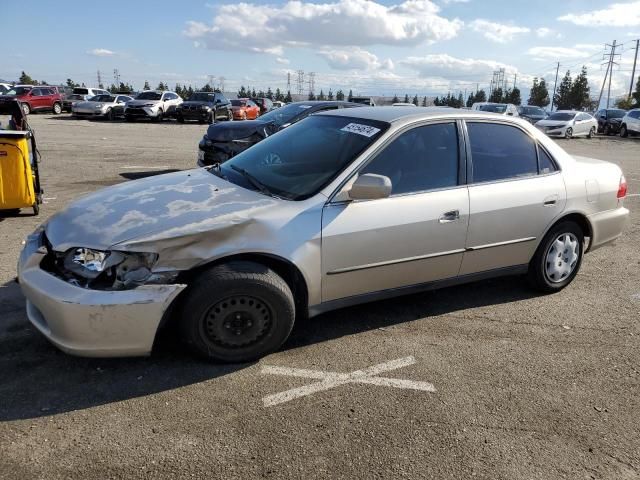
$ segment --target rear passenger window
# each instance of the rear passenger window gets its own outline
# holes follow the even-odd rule
[[[555,165],[553,161],[548,154],[543,148],[539,147],[538,146],[539,164],[539,168],[540,174],[545,174],[550,173],[556,171]]]
[[[473,169],[473,179],[474,183],[493,181],[534,175],[538,173],[536,146],[534,140],[518,128],[508,125],[485,123],[475,123],[471,122],[467,124],[471,149]]]
[[[455,186],[458,185],[458,138],[456,125],[452,123],[445,123],[418,127],[414,128],[402,134],[394,140],[363,169],[362,174],[369,173],[387,176],[392,181],[392,195],[405,194]]]

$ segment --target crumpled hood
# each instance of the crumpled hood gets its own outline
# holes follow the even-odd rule
[[[132,100],[128,102],[127,101],[127,106],[130,107],[138,107],[143,106],[147,104],[152,104],[156,105],[162,102],[160,101],[162,100]]]
[[[276,128],[273,123],[257,120],[248,120],[240,122],[223,122],[210,125],[207,130],[206,136],[212,141],[220,142],[221,141],[229,141],[239,139],[243,139],[251,136],[256,133],[264,138],[275,132]]]
[[[119,248],[118,243],[126,251],[127,245],[139,241],[142,248],[132,250],[159,252],[163,249],[163,242],[176,243],[195,242],[194,238],[203,232],[208,235],[232,225],[250,222],[262,212],[273,209],[278,200],[232,184],[216,176],[205,169],[195,169],[150,177],[105,188],[81,198],[72,203],[65,209],[50,218],[46,225],[46,235],[55,251],[65,251],[70,248],[79,246],[103,250]]]

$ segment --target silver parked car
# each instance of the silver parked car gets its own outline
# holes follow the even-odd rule
[[[134,99],[126,95],[108,95],[102,94],[92,97],[87,101],[75,103],[72,107],[72,115],[78,117],[103,118],[109,120],[113,120],[124,115],[124,109],[127,103]]]
[[[279,348],[289,335],[295,319],[376,299],[503,275],[527,274],[533,286],[545,292],[558,292],[577,276],[584,254],[620,237],[629,212],[623,205],[627,185],[619,167],[603,161],[571,156],[524,120],[478,112],[450,109],[399,107],[363,108],[318,113],[269,137],[219,166],[178,172],[124,183],[95,192],[72,203],[29,236],[19,261],[19,281],[25,295],[29,320],[53,343],[68,353],[91,356],[149,355],[159,326],[176,321],[186,342],[201,356],[222,361],[243,361],[258,358]]]
[[[598,126],[597,120],[590,114],[584,112],[560,110],[553,113],[546,118],[535,123],[535,126],[549,136],[569,138],[583,136],[589,138],[593,138],[596,134]]]

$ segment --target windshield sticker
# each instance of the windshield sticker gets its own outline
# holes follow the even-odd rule
[[[358,134],[367,137],[371,137],[381,130],[372,126],[354,123],[349,123],[340,130],[343,131]]]

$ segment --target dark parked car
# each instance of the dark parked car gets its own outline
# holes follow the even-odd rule
[[[535,106],[518,106],[518,112],[519,116],[527,120],[534,125],[538,121],[546,119],[548,115],[542,108]]]
[[[267,98],[263,98],[257,97],[259,98],[252,98],[253,101],[259,106],[260,110],[260,115],[262,115],[272,110],[274,107],[272,100],[271,100]]]
[[[598,133],[602,133],[605,135],[618,134],[623,118],[627,112],[622,109],[602,109],[596,112],[595,116],[598,122]]]
[[[178,121],[182,123],[186,120],[196,120],[202,123],[205,122],[211,124],[221,119],[228,120],[232,120],[233,118],[230,101],[221,93],[205,92],[195,92],[191,97],[176,108],[176,117]]]
[[[242,151],[259,142],[268,136],[291,125],[316,112],[344,108],[361,107],[365,105],[343,101],[303,101],[288,104],[280,108],[274,109],[257,119],[238,122],[214,124],[210,126],[199,144],[198,159],[198,166],[205,166],[222,163],[226,161]]]

